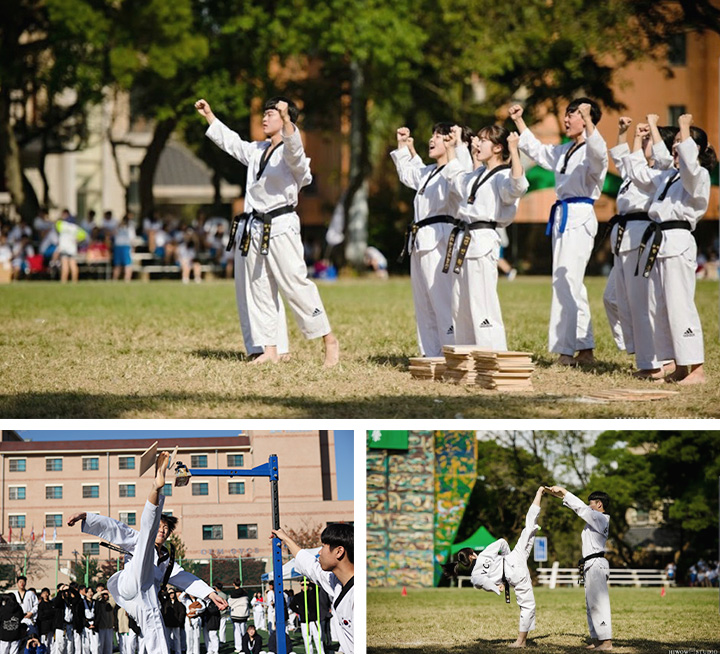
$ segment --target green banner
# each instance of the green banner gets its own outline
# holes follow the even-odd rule
[[[389,431],[385,430],[371,430],[367,432],[368,436],[367,441],[368,448],[375,449],[383,449],[408,450],[408,431],[403,431],[393,430]]]

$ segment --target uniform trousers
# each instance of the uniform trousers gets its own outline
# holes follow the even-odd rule
[[[19,654],[20,650],[21,640],[13,641],[8,641],[0,640],[0,654]]]
[[[218,631],[219,637],[219,642],[223,643],[227,642],[227,625],[230,620],[230,618],[226,615],[220,617],[220,626]]]
[[[236,652],[242,651],[242,639],[246,632],[247,626],[247,621],[232,621],[233,627],[234,648]]]
[[[416,319],[417,337],[421,356],[438,357],[443,355],[442,345],[452,345],[458,342],[454,334],[452,318],[452,292],[453,284],[452,271],[446,274],[442,272],[446,249],[447,240],[443,239],[435,249],[427,251],[413,251],[410,258],[411,283]]]
[[[609,563],[604,559],[599,558],[590,560],[585,568],[585,591],[587,620],[591,638],[602,640],[612,639],[611,616],[609,594],[607,584],[609,577]]]
[[[191,619],[186,619],[185,627],[186,641],[186,654],[200,654],[200,645],[201,623],[200,618],[195,618]]]
[[[630,315],[621,316],[621,312],[627,309],[627,304],[621,306],[620,296],[621,290],[617,285],[619,258],[616,256],[614,264],[607,279],[606,285],[603,296],[603,303],[613,339],[619,351],[625,350],[629,353],[633,353],[632,333],[630,329]]]
[[[138,635],[133,631],[131,630],[126,633],[118,633],[118,642],[120,654],[136,654],[138,645]]]
[[[97,632],[85,626],[82,636],[82,654],[99,654],[99,640]]]
[[[584,282],[585,270],[591,254],[597,227],[597,220],[593,217],[582,225],[567,229],[563,234],[559,232],[559,220],[555,221],[552,234],[553,246],[553,256],[552,297],[549,330],[549,350],[554,353],[572,356],[579,350],[593,349],[595,347],[587,292]]]
[[[253,302],[249,304],[252,340],[254,344],[265,346],[277,345],[280,341],[279,320],[279,307],[282,303],[278,295],[278,289],[288,303],[305,338],[312,339],[324,336],[331,331],[328,319],[316,285],[308,278],[306,265],[303,256],[303,247],[299,232],[291,229],[271,238],[267,256],[260,254],[260,237],[257,231],[253,233],[252,241],[245,263]]]
[[[506,337],[497,290],[498,273],[497,268],[497,248],[481,257],[465,259],[459,274],[452,273],[454,278],[452,297],[452,314],[455,327],[455,339],[458,344],[471,344],[498,351],[507,351]]]
[[[219,650],[219,640],[218,631],[213,629],[209,629],[203,626],[204,641],[206,646],[206,654],[218,654]]]
[[[302,622],[300,624],[306,654],[313,654],[313,641],[318,654],[323,654],[323,650],[320,642],[319,633],[319,626],[317,621],[313,621],[308,623]]]
[[[527,564],[527,560],[533,548],[534,540],[538,528],[537,519],[539,512],[539,507],[532,505],[526,516],[526,524],[516,545],[506,558],[506,564],[509,563],[514,567],[508,578],[514,588],[517,603],[520,608],[519,627],[519,632],[528,632],[535,629],[536,607],[530,574]]]

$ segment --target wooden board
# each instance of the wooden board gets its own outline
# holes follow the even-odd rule
[[[141,455],[138,476],[142,477],[151,467],[154,468],[156,460],[157,454],[158,441],[156,441]]]

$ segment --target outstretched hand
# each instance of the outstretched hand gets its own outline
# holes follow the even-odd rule
[[[79,521],[85,520],[87,516],[86,512],[80,512],[74,514],[69,518],[67,522],[68,526],[73,526]]]
[[[221,611],[228,607],[228,602],[221,597],[214,591],[206,597],[211,600],[217,607]]]

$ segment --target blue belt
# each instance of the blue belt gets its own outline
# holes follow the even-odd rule
[[[556,209],[561,206],[562,210],[562,214],[559,231],[561,234],[565,231],[568,215],[568,204],[573,203],[582,203],[594,205],[595,200],[588,197],[571,197],[564,199],[558,200],[552,205],[546,229],[546,236],[551,235],[554,222]]]

